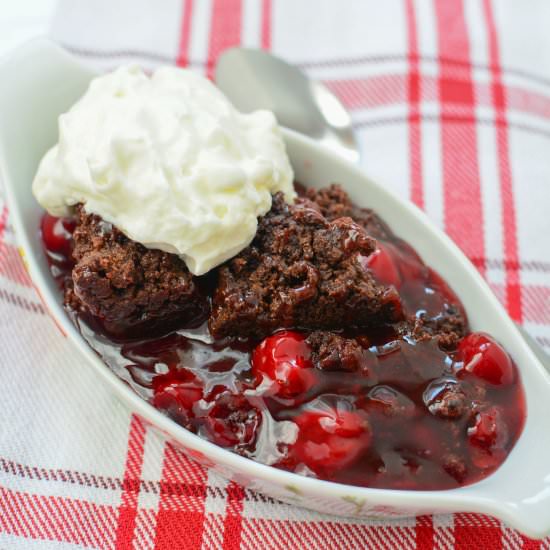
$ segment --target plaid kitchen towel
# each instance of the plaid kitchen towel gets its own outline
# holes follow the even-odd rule
[[[211,76],[218,56],[227,47],[242,45],[268,49],[292,62],[329,86],[351,111],[366,171],[372,178],[415,202],[460,245],[513,316],[550,352],[550,33],[550,4],[545,0],[522,2],[487,0],[300,0],[64,0],[59,3],[50,35],[84,60],[106,70],[131,61],[150,69],[160,64],[179,64]],[[532,541],[488,517],[464,514],[385,521],[363,521],[320,515],[252,493],[189,460],[141,423],[94,376],[49,319],[19,259],[6,207],[0,216],[0,391],[3,406],[0,418],[0,548],[43,549],[96,548],[223,549],[250,548],[421,548],[550,548],[550,540]]]

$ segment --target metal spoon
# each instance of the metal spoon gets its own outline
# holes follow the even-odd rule
[[[260,108],[272,110],[280,124],[309,136],[338,152],[352,162],[357,163],[360,157],[358,146],[352,129],[350,116],[337,97],[323,85],[310,79],[296,67],[271,54],[258,49],[234,48],[225,51],[220,57],[216,68],[215,77],[217,85],[240,111],[249,112]],[[550,356],[527,332],[523,327],[516,324],[527,343],[546,368],[550,371]]]
[[[311,80],[298,69],[277,57],[258,49],[234,48],[225,51],[219,58],[215,73],[216,84],[240,111],[249,112],[258,109],[267,109],[274,112],[280,124],[309,136],[335,150],[352,162],[357,163],[359,159],[359,151],[352,128],[350,116],[337,97],[322,84]]]

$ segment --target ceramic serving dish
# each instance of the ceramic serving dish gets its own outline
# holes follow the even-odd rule
[[[109,370],[82,338],[65,313],[60,292],[50,274],[39,235],[41,209],[31,194],[31,183],[40,158],[57,140],[57,118],[80,97],[95,73],[48,40],[37,40],[23,47],[0,65],[0,165],[14,227],[30,274],[47,308],[63,333],[74,343],[75,351],[86,358],[85,364],[96,371],[98,383],[108,384],[126,404],[191,457],[248,487],[284,501],[327,513],[353,517],[392,517],[464,511],[486,513],[497,517],[531,537],[542,537],[550,532],[550,377],[523,339],[480,275],[450,239],[432,225],[423,213],[367,178],[361,170],[310,140],[290,131],[284,131],[287,148],[298,180],[309,186],[320,187],[336,181],[342,184],[357,204],[374,208],[396,232],[412,244],[427,263],[436,269],[459,295],[467,311],[473,330],[485,330],[503,343],[519,367],[527,401],[527,417],[524,431],[504,464],[485,480],[459,489],[438,491],[409,491],[360,488],[304,477],[257,463],[227,451],[185,430],[144,401]]]

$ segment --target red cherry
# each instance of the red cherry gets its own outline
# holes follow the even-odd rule
[[[493,339],[489,335],[482,333],[471,333],[460,342],[458,349],[458,358],[463,364],[456,374],[460,377],[464,377],[470,374],[495,385],[508,385],[513,383],[515,378],[515,368],[510,357],[504,349]]]
[[[71,252],[72,234],[76,225],[73,220],[55,217],[47,213],[42,217],[41,226],[42,238],[47,249],[51,252],[61,254],[65,256],[70,256]]]
[[[468,429],[468,434],[470,442],[475,445],[480,447],[489,448],[493,447],[497,443],[498,435],[498,428],[497,424],[500,420],[500,414],[497,408],[493,407],[476,414],[473,426]]]
[[[244,396],[233,394],[225,391],[215,396],[213,403],[205,419],[203,427],[209,439],[222,447],[246,446],[254,443],[261,423],[261,414]]]
[[[398,288],[401,284],[401,277],[395,260],[396,256],[394,247],[390,244],[386,243],[383,245],[379,242],[376,250],[369,256],[365,260],[365,266],[370,270],[378,281],[386,285],[392,285]]]
[[[295,458],[313,471],[334,472],[354,462],[369,446],[371,439],[370,427],[366,418],[357,412],[343,411],[329,407],[322,410],[307,410],[294,419],[299,429],[298,437],[292,449]]]
[[[164,411],[173,419],[180,424],[187,428],[191,428],[191,421],[194,417],[193,409],[193,405],[202,398],[202,391],[200,388],[182,384],[177,382],[170,382],[170,383],[156,390],[153,399],[153,405],[157,408]]]
[[[306,336],[296,332],[284,331],[275,334],[263,340],[255,349],[252,354],[252,370],[257,380],[262,381],[267,379],[270,383],[270,390],[273,394],[283,398],[292,398],[308,390],[315,384],[316,378],[310,358],[310,349],[305,341]]]
[[[504,459],[506,452],[505,446],[508,442],[508,429],[503,417],[501,410],[497,407],[493,406],[476,414],[473,425],[468,428],[468,437],[469,441],[472,446],[472,460],[477,467],[482,469],[494,467],[501,463]]]

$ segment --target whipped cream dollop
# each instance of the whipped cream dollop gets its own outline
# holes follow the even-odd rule
[[[192,273],[201,275],[235,255],[250,243],[256,233],[258,217],[270,210],[273,192],[282,191],[288,201],[294,200],[293,174],[276,119],[270,111],[259,111],[249,114],[241,114],[211,82],[192,71],[169,67],[158,69],[150,78],[135,66],[126,66],[93,80],[83,97],[66,113],[59,117],[59,142],[42,159],[33,183],[33,192],[39,203],[54,216],[69,216],[75,204],[83,202],[86,212],[97,214],[142,245],[180,255]]]

